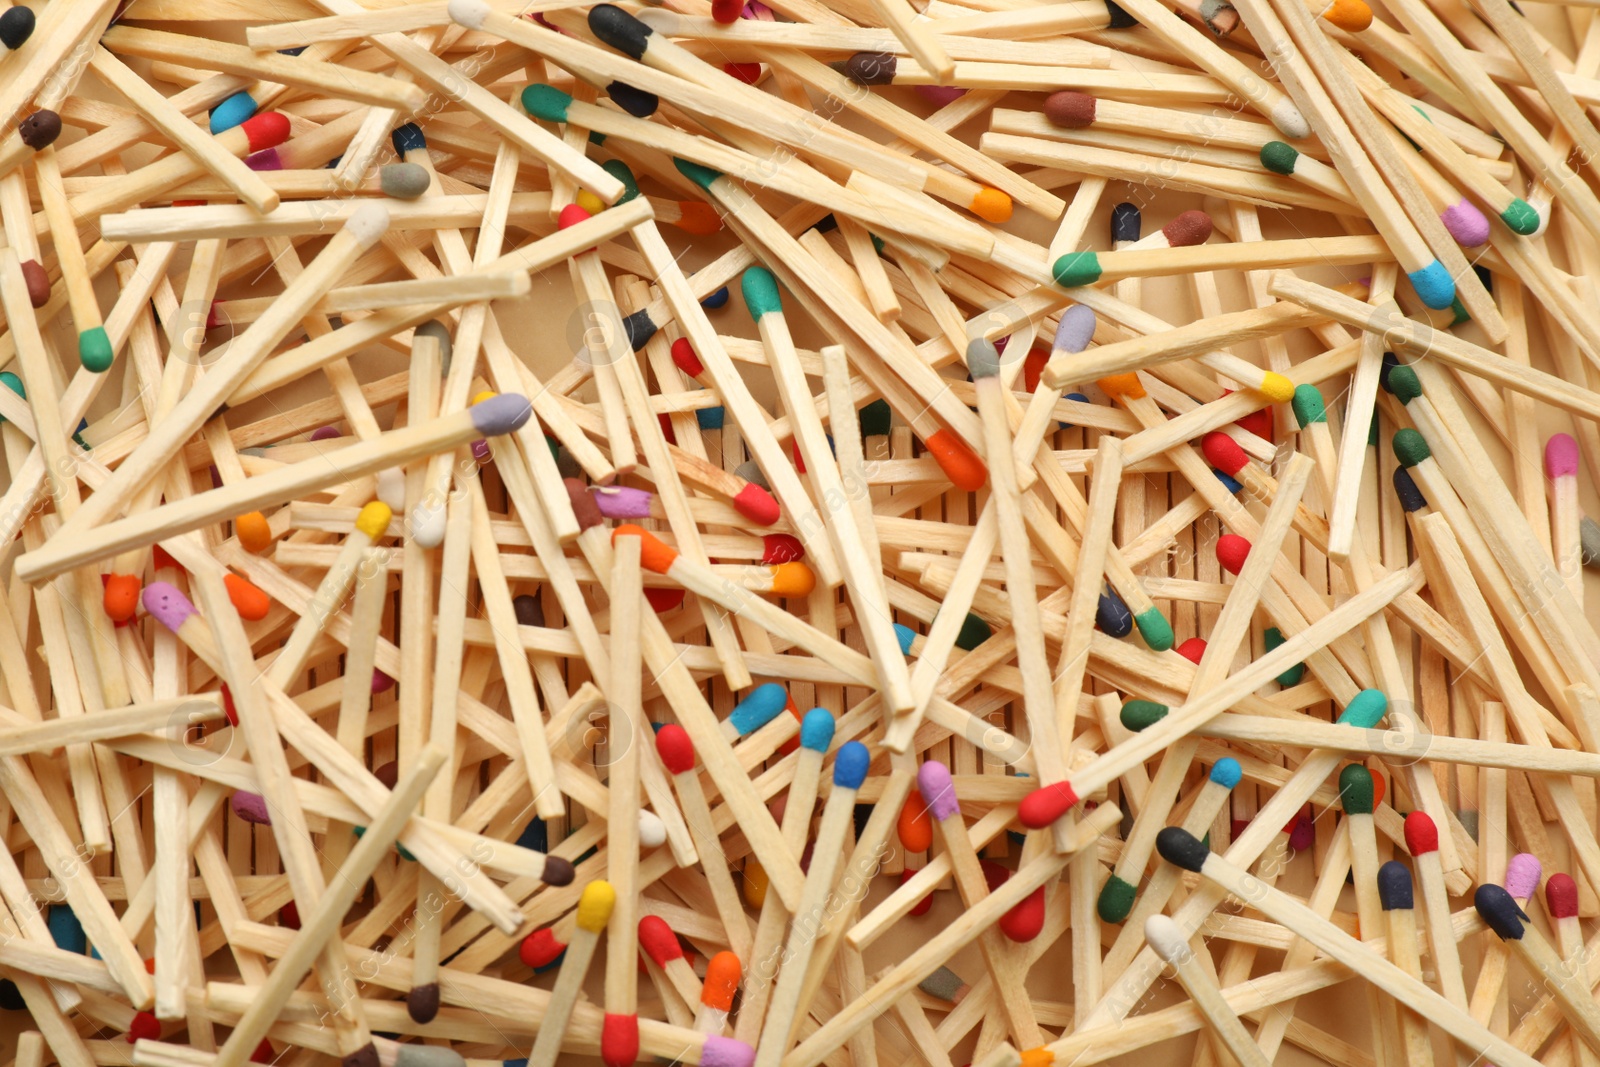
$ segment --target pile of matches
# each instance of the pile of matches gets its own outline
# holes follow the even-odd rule
[[[726,1067],[1039,1067],[1107,1061],[1591,1067],[1600,1062],[1600,638],[1585,611],[1585,564],[1600,564],[1582,471],[1600,471],[1600,129],[1600,7],[1586,0],[1030,0],[531,0],[0,0],[0,310],[0,1023],[8,1066],[516,1067],[654,1062]]]

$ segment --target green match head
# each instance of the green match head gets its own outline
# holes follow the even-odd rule
[[[1514,198],[1511,203],[1500,215],[1503,222],[1515,233],[1526,236],[1537,232],[1541,223],[1540,215],[1528,202],[1520,198]]]
[[[114,355],[109,337],[103,326],[97,326],[81,333],[79,337],[79,354],[82,367],[94,373],[102,373],[109,369],[112,364]]]
[[[1123,726],[1132,732],[1141,732],[1166,717],[1169,712],[1168,706],[1157,702],[1141,699],[1134,699],[1126,702],[1121,709],[1120,718]]]
[[[992,630],[988,623],[979,616],[969,612],[959,632],[955,642],[956,646],[964,651],[971,651],[987,641],[992,634]]]
[[[886,436],[890,433],[892,412],[886,400],[880,398],[862,407],[859,412],[860,432],[863,437]]]
[[[674,162],[675,166],[683,175],[703,188],[709,190],[712,183],[722,176],[721,172],[684,159],[675,157]]]
[[[557,122],[566,122],[568,110],[573,101],[573,96],[548,84],[536,83],[526,87],[521,93],[521,104],[530,116],[546,121]]]
[[[624,187],[624,193],[616,203],[620,205],[638,197],[640,193],[636,178],[630,168],[620,160],[610,159],[601,164],[602,169],[620,181]]]
[[[1123,922],[1131,911],[1136,897],[1137,887],[1113,873],[1103,887],[1098,897],[1097,908],[1100,919],[1106,923],[1115,924]]]
[[[1403,467],[1410,468],[1431,457],[1431,451],[1422,435],[1414,429],[1406,428],[1397,432],[1393,439],[1393,449],[1399,462]]]
[[[1052,269],[1053,278],[1059,286],[1070,289],[1092,284],[1100,279],[1102,272],[1096,252],[1091,251],[1066,253],[1057,259]]]
[[[765,315],[771,313],[781,314],[783,310],[777,281],[771,272],[763,267],[756,266],[746,270],[741,277],[741,293],[752,319],[757,322]]]
[[[1146,645],[1153,651],[1165,651],[1173,647],[1175,636],[1171,624],[1157,607],[1153,606],[1135,616],[1135,623]]]
[[[1287,669],[1276,677],[1276,681],[1282,686],[1291,687],[1299,684],[1303,677],[1305,664],[1301,663]],[[1268,627],[1264,633],[1264,647],[1266,652],[1270,653],[1283,644],[1287,640],[1277,627]]]
[[[1414,369],[1405,363],[1391,368],[1385,380],[1385,388],[1404,404],[1408,404],[1422,394],[1422,387]]]
[[[1293,147],[1281,141],[1271,141],[1262,147],[1259,154],[1260,161],[1265,168],[1274,173],[1286,176],[1293,174],[1300,153]]]
[[[1371,773],[1362,764],[1349,764],[1340,774],[1339,779],[1341,803],[1346,814],[1353,815],[1357,814],[1368,815],[1372,814],[1374,806],[1374,785]]]
[[[1327,421],[1324,398],[1318,388],[1309,384],[1302,384],[1296,388],[1291,402],[1291,406],[1299,425],[1302,429],[1311,424]]]

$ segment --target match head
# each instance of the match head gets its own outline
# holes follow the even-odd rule
[[[1396,432],[1392,442],[1393,450],[1399,463],[1405,468],[1413,467],[1431,457],[1431,451],[1426,441],[1418,431],[1409,427]]]
[[[256,101],[248,92],[239,91],[219,102],[210,113],[208,121],[209,132],[214,136],[239,126],[255,114],[259,106]]]
[[[276,147],[286,141],[290,135],[290,124],[286,116],[277,112],[267,112],[255,116],[241,123],[239,128],[244,132],[247,138],[249,151],[253,153]]]
[[[1341,772],[1339,778],[1339,794],[1342,807],[1347,815],[1369,815],[1373,814],[1375,795],[1373,777],[1366,767],[1360,764],[1349,764]]]
[[[1378,871],[1377,884],[1382,908],[1386,911],[1412,909],[1414,905],[1413,880],[1409,868],[1401,862],[1392,860],[1383,864]]]
[[[371,501],[360,510],[354,525],[357,531],[374,540],[384,535],[392,518],[393,512],[388,505],[380,501]]]
[[[107,332],[102,325],[80,332],[78,344],[80,363],[87,370],[93,373],[102,373],[110,368],[114,359],[114,352]]]
[[[1133,616],[1125,602],[1114,589],[1108,589],[1098,597],[1096,612],[1096,627],[1110,637],[1121,638],[1127,636],[1133,630]]]
[[[1231,476],[1235,475],[1248,464],[1249,458],[1242,448],[1232,437],[1220,431],[1213,431],[1203,436],[1201,444],[1202,452],[1211,466]]]
[[[1161,229],[1171,248],[1199,245],[1203,243],[1213,234],[1214,225],[1210,215],[1201,210],[1192,210],[1181,213]]]
[[[1580,541],[1580,552],[1583,565],[1590,567],[1600,564],[1600,525],[1586,515],[1580,519],[1579,529]]]
[[[1098,896],[1096,903],[1097,914],[1102,921],[1112,924],[1122,923],[1131,912],[1137,896],[1137,887],[1113,873],[1109,877]]]
[[[841,746],[836,755],[833,777],[833,783],[836,788],[855,790],[859,788],[865,778],[871,763],[871,755],[866,745],[858,741],[848,741]]]
[[[1076,353],[1084,351],[1092,341],[1097,323],[1095,313],[1085,305],[1075,303],[1064,310],[1056,330],[1053,343],[1054,349],[1071,353]]]
[[[755,687],[735,706],[727,721],[733,725],[740,736],[748,735],[775,718],[785,709],[789,697],[784,686],[778,683],[768,682]]]
[[[380,189],[386,195],[396,199],[413,200],[418,198],[428,191],[431,184],[431,176],[427,170],[419,164],[409,163],[395,163],[382,166],[379,171]]]
[[[591,32],[604,43],[636,60],[642,60],[648,45],[648,40],[653,31],[648,25],[619,7],[611,4],[598,4],[591,9],[588,16],[588,24]]]
[[[659,98],[654,94],[620,81],[613,81],[606,86],[606,91],[611,100],[629,115],[639,118],[647,118],[653,115],[659,107]]]
[[[171,632],[176,633],[189,618],[198,614],[196,608],[177,587],[167,582],[158,581],[152,583],[143,590],[141,601],[146,611]]]
[[[1413,272],[1409,272],[1407,276],[1423,303],[1430,308],[1437,310],[1449,309],[1455,300],[1456,288],[1453,279],[1442,263],[1436,259],[1425,267]]]
[[[266,800],[262,795],[249,791],[241,790],[234,793],[230,800],[230,807],[235,815],[251,824],[270,826],[272,821]]]
[[[741,293],[752,320],[758,323],[764,315],[773,313],[782,314],[783,310],[781,296],[775,276],[763,266],[749,267],[742,275],[740,281]]]
[[[1566,873],[1556,873],[1550,877],[1545,887],[1546,902],[1552,917],[1558,920],[1577,917],[1579,905],[1578,889],[1574,880]]]
[[[879,86],[893,84],[897,69],[897,57],[892,53],[863,51],[852,55],[835,66],[837,70],[855,84],[863,86]]]
[[[1396,467],[1392,479],[1393,489],[1405,513],[1412,513],[1426,506],[1426,499],[1405,467]]]
[[[960,805],[954,789],[950,769],[940,761],[929,760],[922,763],[917,773],[917,788],[935,819],[941,822],[960,813]]]
[[[1002,916],[997,924],[1003,935],[1012,942],[1020,944],[1032,941],[1043,928],[1045,916],[1045,887],[1040,886]]]
[[[492,12],[490,5],[482,0],[450,0],[447,10],[451,21],[470,29],[481,30]]]
[[[774,496],[766,489],[752,481],[731,499],[731,503],[735,510],[758,526],[769,526],[777,522],[781,514],[779,505]]]
[[[575,870],[573,864],[565,858],[553,855],[547,855],[539,876],[542,883],[550,886],[561,887],[571,884],[575,876]]]
[[[598,933],[604,930],[615,904],[616,894],[610,883],[603,880],[594,880],[587,884],[582,892],[576,911],[576,921],[579,928],[592,933]]]
[[[1271,141],[1264,145],[1259,151],[1259,159],[1264,168],[1273,173],[1286,176],[1292,175],[1301,153],[1283,141]]]
[[[802,562],[790,561],[771,566],[769,593],[774,596],[793,598],[804,598],[809,596],[816,586],[816,576],[809,566]]]
[[[1545,469],[1548,477],[1552,479],[1577,475],[1579,468],[1579,455],[1577,443],[1573,437],[1564,433],[1559,433],[1550,437],[1545,447],[1544,456]]]
[[[1219,563],[1231,574],[1238,575],[1242,570],[1247,560],[1251,547],[1250,541],[1240,536],[1233,534],[1223,534],[1218,539],[1215,551]]]
[[[1320,390],[1315,385],[1303,384],[1295,388],[1292,400],[1292,408],[1299,426],[1303,429],[1314,423],[1325,423],[1327,419],[1324,399]]]
[[[1542,865],[1537,857],[1529,853],[1520,853],[1512,856],[1508,863],[1504,884],[1507,891],[1517,900],[1529,900],[1536,894],[1542,878]]]
[[[707,971],[702,988],[701,1004],[724,1012],[729,1011],[741,980],[741,964],[737,955],[731,951],[724,950],[717,953],[708,961]]]
[[[993,341],[980,337],[969,341],[966,350],[966,362],[973,381],[998,377],[1000,368],[1000,355]]]
[[[474,428],[485,437],[501,436],[519,429],[527,423],[532,415],[532,407],[527,397],[517,393],[502,393],[476,403],[469,409]]]
[[[413,1021],[422,1024],[430,1023],[437,1015],[441,1001],[440,987],[436,981],[410,988],[407,994],[406,1001],[408,1014]]]
[[[412,540],[422,548],[434,548],[443,543],[447,522],[446,510],[442,501],[425,500],[413,508],[409,521],[409,533]]]
[[[641,519],[649,517],[653,495],[649,490],[620,486],[591,487],[588,491],[601,515],[609,519]]]
[[[1009,221],[1015,208],[1011,197],[1000,190],[985,186],[976,193],[969,205],[969,210],[985,221],[999,226]]]
[[[1144,930],[1146,939],[1156,953],[1169,963],[1178,963],[1192,956],[1192,950],[1177,923],[1168,915],[1157,913],[1150,916],[1146,921]]]
[[[1529,918],[1506,888],[1492,884],[1485,884],[1478,887],[1474,895],[1474,906],[1487,926],[1503,940],[1520,940],[1524,933],[1523,922]]]
[[[987,481],[987,469],[975,452],[954,432],[948,429],[940,429],[926,437],[923,442],[928,452],[932,454],[940,468],[957,488],[970,492],[980,489]]]
[[[678,557],[678,552],[661,541],[652,533],[635,524],[624,524],[615,528],[612,533],[613,544],[621,537],[638,537],[640,541],[640,552],[641,566],[652,572],[665,575],[670,569]]]
[[[1129,202],[1121,202],[1113,207],[1110,217],[1110,238],[1114,244],[1139,241],[1142,231],[1142,217],[1139,207]]]
[[[558,216],[558,229],[566,229],[592,218],[592,214],[579,204],[571,203],[562,208]]]
[[[24,6],[15,6],[0,14],[0,43],[10,50],[16,50],[30,38],[36,25],[36,19],[32,10]]]
[[[50,299],[51,287],[48,275],[40,262],[34,258],[21,263],[21,272],[29,294],[30,304],[37,309],[43,307]]]
[[[657,966],[664,968],[671,961],[683,958],[683,951],[677,936],[665,920],[655,915],[646,915],[639,920],[637,933],[640,946]]]
[[[1120,721],[1125,728],[1132,732],[1141,732],[1165,718],[1171,709],[1165,704],[1143,699],[1132,699],[1123,704],[1120,714]]]
[[[1135,624],[1147,646],[1153,651],[1160,652],[1172,648],[1176,636],[1169,621],[1156,606],[1152,606],[1134,617]]]
[[[581,531],[599,526],[604,518],[604,513],[595,496],[581,480],[574,478],[563,478],[562,482],[577,522]]]
[[[640,1043],[638,1014],[616,1014],[607,1012],[604,1017],[601,1040],[601,1058],[606,1067],[630,1067],[637,1062]]]
[[[1387,697],[1381,690],[1370,688],[1361,691],[1352,699],[1338,718],[1338,723],[1369,729],[1376,726],[1387,712]]]
[[[763,550],[760,562],[771,565],[797,562],[805,559],[805,550],[803,544],[791,534],[768,534],[762,536]]]
[[[685,374],[692,378],[697,378],[704,373],[705,368],[687,338],[678,338],[671,345],[670,354],[674,364]]]
[[[1196,665],[1200,663],[1209,644],[1203,638],[1193,637],[1186,640],[1175,649],[1177,653]]]
[[[638,840],[641,848],[650,849],[658,847],[666,841],[666,831],[665,824],[661,818],[652,811],[643,808],[639,813],[638,822]]]
[[[911,655],[915,642],[920,635],[913,629],[901,623],[894,623],[893,626],[901,653],[906,656]]]
[[[1373,15],[1370,6],[1362,0],[1334,0],[1321,16],[1335,26],[1352,34],[1362,33],[1370,27],[1373,20]]]
[[[1209,775],[1210,781],[1230,790],[1234,789],[1242,779],[1242,768],[1238,761],[1231,757],[1224,757],[1214,764]]]
[[[1070,90],[1062,90],[1051,94],[1045,99],[1042,110],[1048,121],[1057,126],[1070,129],[1088,128],[1095,121],[1097,105],[1095,98],[1087,93]]]
[[[1097,254],[1092,251],[1065,253],[1057,259],[1052,267],[1052,276],[1057,285],[1068,289],[1090,285],[1099,280],[1103,273]]]
[[[29,148],[38,151],[54,143],[60,134],[62,125],[59,114],[53,110],[41,109],[24,118],[18,125],[19,136]],[[13,7],[10,12],[28,10],[20,7]]]
[[[819,753],[825,753],[830,745],[835,731],[835,719],[832,713],[821,707],[816,707],[807,712],[802,720],[800,730],[800,744],[802,748]]]
[[[1498,217],[1515,233],[1526,236],[1535,234],[1541,229],[1543,222],[1540,212],[1522,198],[1514,198],[1511,203]]]
[[[1404,404],[1408,404],[1422,395],[1422,387],[1414,369],[1407,364],[1395,364],[1383,378],[1383,387]]]
[[[1414,857],[1438,851],[1438,833],[1437,828],[1431,817],[1421,811],[1414,811],[1406,816],[1404,823],[1404,831],[1407,849]]]
[[[656,732],[655,739],[657,750],[663,764],[670,774],[677,775],[693,771],[695,764],[695,754],[692,741],[686,731],[678,724],[667,724]]]
[[[267,615],[271,605],[270,597],[252,583],[240,576],[232,573],[225,573],[223,577],[225,587],[231,602],[240,616],[247,621],[259,621]]]
[[[701,1067],[753,1067],[757,1050],[743,1041],[712,1034],[705,1036],[699,1062]]]
[[[1068,780],[1040,786],[1022,800],[1018,807],[1018,820],[1027,829],[1042,829],[1051,825],[1077,803],[1079,799]]]
[[[1156,844],[1158,852],[1166,861],[1187,870],[1199,873],[1210,853],[1206,845],[1199,839],[1180,827],[1167,827],[1158,832]]]
[[[1490,225],[1486,216],[1471,202],[1463,198],[1454,204],[1448,206],[1440,214],[1440,219],[1450,236],[1465,248],[1475,248],[1487,243],[1490,238]]]
[[[523,108],[530,115],[541,120],[553,122],[565,122],[573,99],[571,95],[551,85],[536,82],[524,88],[520,97]]]

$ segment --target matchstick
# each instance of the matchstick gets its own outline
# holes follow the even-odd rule
[[[528,1060],[530,1067],[553,1067],[559,1055],[570,1015],[579,995],[601,934],[606,928],[615,903],[615,892],[606,881],[592,881],[585,886],[578,904],[577,923],[561,964],[561,969]]]
[[[1175,967],[1178,978],[1194,1003],[1204,1015],[1210,1028],[1243,1067],[1261,1067],[1269,1062],[1238,1017],[1222,997],[1214,979],[1197,957],[1195,952],[1171,918],[1156,913],[1145,921],[1145,937],[1161,957]]]

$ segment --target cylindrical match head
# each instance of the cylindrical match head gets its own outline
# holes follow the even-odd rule
[[[1507,891],[1518,900],[1530,900],[1537,892],[1542,878],[1542,865],[1538,858],[1530,853],[1520,853],[1512,856],[1508,863],[1504,884]]]
[[[1081,129],[1093,124],[1096,114],[1096,99],[1088,94],[1071,90],[1062,90],[1051,94],[1045,99],[1042,110],[1048,121],[1057,126],[1070,129]]]
[[[591,9],[588,16],[588,24],[591,32],[604,43],[636,60],[641,60],[648,46],[648,39],[653,32],[649,26],[623,9],[612,4],[598,4]]]
[[[610,883],[603,880],[595,880],[586,885],[581,895],[576,912],[576,921],[579,928],[592,933],[598,933],[605,928],[615,903],[616,893]]]
[[[1176,964],[1188,959],[1193,952],[1177,923],[1168,915],[1156,913],[1147,918],[1144,929],[1146,939],[1156,953],[1166,962]]]
[[[1113,244],[1129,243],[1138,241],[1142,234],[1142,215],[1138,206],[1130,202],[1121,202],[1113,207],[1110,217],[1110,238]]]
[[[1566,873],[1555,873],[1548,879],[1545,889],[1547,906],[1553,918],[1558,920],[1578,917],[1579,899],[1578,891],[1575,881]]]
[[[699,1060],[700,1067],[752,1067],[757,1051],[751,1046],[743,1041],[712,1034],[705,1037]]]
[[[1341,771],[1339,778],[1341,804],[1347,815],[1372,815],[1374,807],[1374,790],[1373,777],[1366,767],[1360,764],[1350,764]]]
[[[532,417],[532,407],[527,397],[516,393],[502,393],[476,403],[469,409],[474,428],[485,437],[499,436],[521,428]]]
[[[1407,848],[1414,857],[1438,851],[1438,833],[1437,828],[1431,817],[1421,811],[1414,811],[1406,816],[1404,823],[1404,831]]]
[[[1557,433],[1548,439],[1544,453],[1545,470],[1549,478],[1554,479],[1577,475],[1579,468],[1579,455],[1577,443],[1573,437],[1565,433]]]
[[[607,1012],[604,1017],[601,1040],[601,1058],[606,1067],[631,1067],[637,1061],[640,1044],[638,1014],[616,1014]]]
[[[1377,884],[1382,908],[1386,911],[1401,909],[1408,910],[1414,907],[1413,883],[1410,870],[1404,863],[1390,860],[1381,866],[1377,876]]]
[[[730,1009],[741,979],[741,964],[737,954],[725,950],[717,953],[708,961],[706,976],[702,987],[701,1002],[711,1008],[725,1012]]]
[[[650,532],[635,524],[624,524],[615,528],[612,533],[613,544],[620,537],[638,537],[641,543],[640,548],[641,565],[648,571],[666,575],[678,557],[678,553]]]
[[[865,778],[871,763],[871,755],[866,745],[858,741],[848,741],[840,747],[836,755],[833,782],[835,787],[854,791],[859,788]]]
[[[695,756],[693,744],[687,732],[678,724],[666,724],[656,734],[656,747],[662,761],[669,773],[676,775],[693,771],[695,764]]]
[[[1487,926],[1503,940],[1520,940],[1524,933],[1523,922],[1529,918],[1507,889],[1490,883],[1479,886],[1474,895],[1474,906]]]
[[[816,707],[807,712],[801,723],[800,734],[800,747],[816,752],[825,753],[831,743],[835,730],[835,720],[833,714],[822,707]]]
[[[940,761],[929,760],[922,763],[918,770],[917,787],[934,818],[941,822],[959,813],[960,807],[953,785],[949,768]]]
[[[788,699],[787,691],[782,684],[769,682],[756,686],[735,706],[728,719],[740,736],[745,736],[765,725],[780,714],[786,707]]]
[[[152,583],[143,590],[141,600],[146,612],[175,634],[190,616],[198,614],[194,606],[183,593],[170,583],[158,581]]]
[[[1210,853],[1206,845],[1192,834],[1180,827],[1167,827],[1157,834],[1157,848],[1160,855],[1167,861],[1184,869],[1196,872],[1200,871]]]

